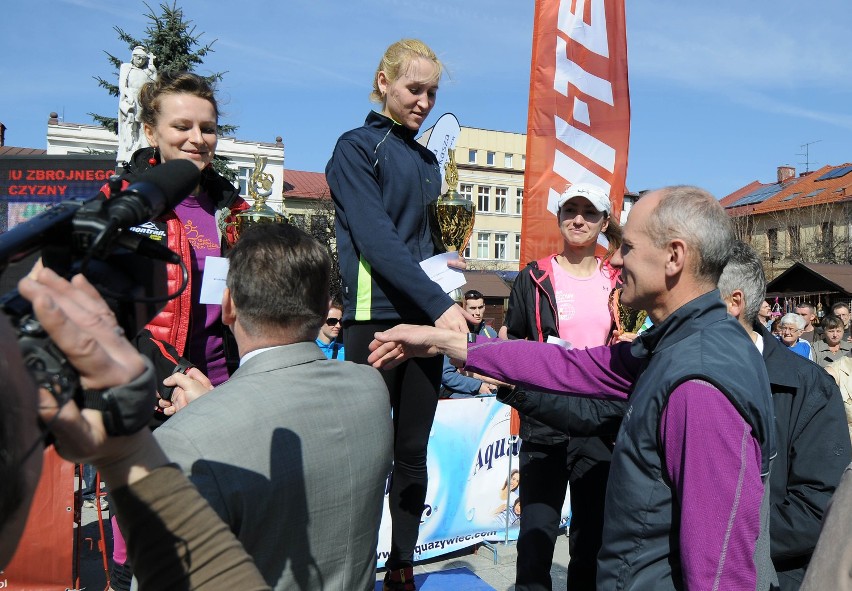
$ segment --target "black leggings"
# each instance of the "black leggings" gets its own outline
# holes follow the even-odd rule
[[[394,465],[389,492],[389,507],[392,520],[391,550],[387,562],[388,569],[397,569],[412,563],[427,491],[427,445],[436,409],[442,369],[442,357],[411,359],[388,371],[380,370],[388,388],[393,412],[394,438]],[[369,353],[368,345],[373,339],[373,333],[391,328],[395,323],[357,323],[344,328],[345,360],[365,364]]]
[[[519,538],[517,544],[516,591],[552,591],[552,582],[550,574],[561,509],[569,483],[571,488],[571,520],[569,530],[569,556],[567,587],[569,591],[594,591],[596,587],[596,558],[601,545],[605,496],[612,450],[599,437],[573,437],[571,441],[551,445],[522,441],[520,453],[520,498],[522,511]]]

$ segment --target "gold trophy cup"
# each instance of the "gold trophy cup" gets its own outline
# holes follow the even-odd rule
[[[625,306],[621,301],[621,288],[617,288],[610,293],[609,302],[619,335],[626,333],[637,333],[644,323],[647,317],[647,313],[642,310],[638,310]]]
[[[448,251],[463,252],[472,234],[475,218],[475,205],[470,201],[461,197],[456,189],[458,182],[458,172],[454,156],[455,149],[449,149],[445,175],[448,189],[434,204],[435,212],[440,232],[440,239],[444,248]]]
[[[247,228],[254,224],[267,223],[287,223],[286,218],[266,204],[266,200],[271,194],[274,181],[273,176],[269,173],[263,172],[267,162],[266,156],[255,155],[255,167],[248,184],[248,192],[253,201],[253,205],[249,208],[236,214],[235,221],[228,224],[233,226],[233,233],[230,246],[234,245],[239,239],[240,234]]]

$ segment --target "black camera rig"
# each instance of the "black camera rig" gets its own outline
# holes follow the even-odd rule
[[[165,302],[180,295],[188,282],[188,270],[180,257],[165,246],[130,230],[173,208],[198,185],[200,173],[196,165],[184,159],[164,163],[148,170],[126,188],[118,176],[110,178],[110,199],[104,199],[100,194],[88,199],[64,201],[0,236],[0,274],[11,264],[37,254],[44,265],[67,278],[80,272],[90,281],[110,306],[126,335],[135,335],[154,317]],[[153,404],[153,391],[143,400],[138,397],[117,397],[106,392],[100,396],[84,396],[77,373],[60,350],[50,339],[33,314],[30,303],[13,290],[0,297],[0,310],[9,317],[17,333],[19,346],[25,363],[36,383],[52,393],[60,405],[73,398],[80,407],[97,408],[104,413],[105,424],[111,435],[124,435],[137,431],[147,424]],[[175,293],[167,293],[165,263],[180,264],[183,274],[182,286]]]

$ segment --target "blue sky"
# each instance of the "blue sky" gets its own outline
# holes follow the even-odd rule
[[[626,0],[632,120],[628,188],[638,190],[679,183],[698,184],[721,197],[754,180],[774,182],[777,165],[806,169],[803,144],[809,143],[810,169],[852,161],[848,139],[852,133],[852,60],[848,56],[848,34],[852,13],[848,0],[765,1]],[[206,40],[218,40],[199,72],[227,71],[219,90],[225,122],[237,125],[241,139],[272,142],[279,134],[285,141],[285,168],[322,172],[338,135],[361,124],[372,105],[368,99],[373,72],[385,47],[401,37],[416,36],[430,44],[446,64],[450,76],[442,81],[437,104],[424,129],[445,112],[454,112],[462,125],[525,133],[528,96],[533,0],[437,0],[415,3],[399,0],[243,0],[239,2],[179,0],[179,5]],[[45,148],[46,120],[54,110],[68,122],[91,123],[88,111],[107,115],[117,109],[117,102],[98,87],[92,75],[113,76],[103,50],[126,59],[130,51],[117,40],[114,24],[141,38],[146,24],[144,3],[134,0],[4,0],[0,52],[0,120],[7,126],[6,145]]]

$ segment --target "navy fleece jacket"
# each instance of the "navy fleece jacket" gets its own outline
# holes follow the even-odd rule
[[[417,323],[433,323],[455,303],[419,266],[420,262],[440,252],[432,233],[438,227],[429,206],[438,198],[441,187],[439,167],[435,155],[414,140],[414,132],[379,113],[371,112],[362,127],[347,132],[340,137],[325,171],[336,210],[335,222],[339,263],[343,281],[345,305],[344,322],[397,321]]]

